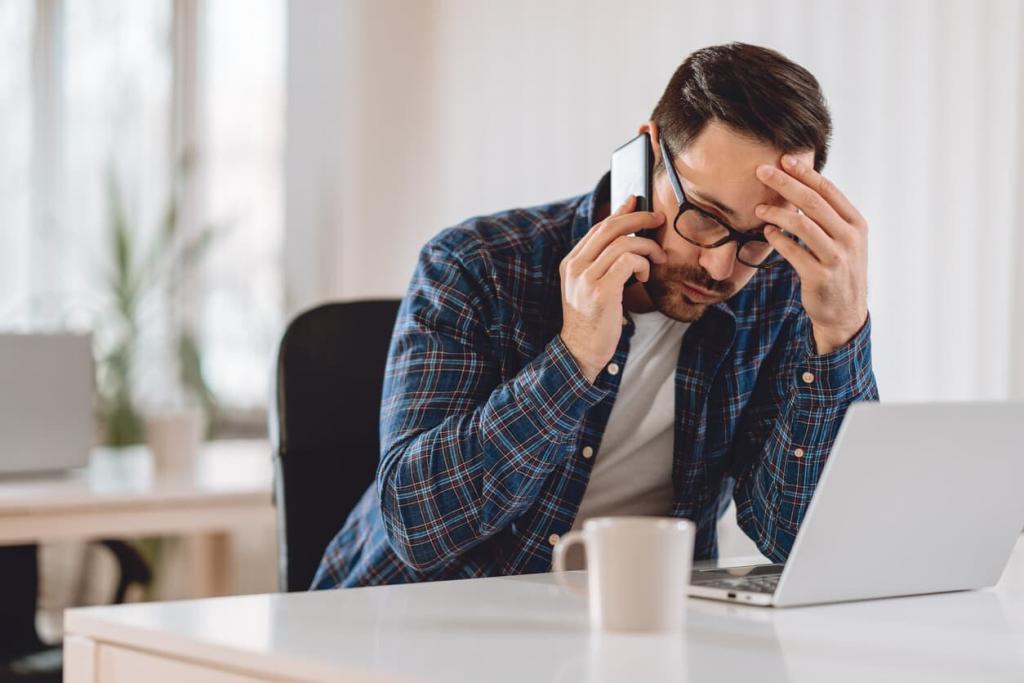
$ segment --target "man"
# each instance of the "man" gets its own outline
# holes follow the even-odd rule
[[[867,222],[841,192],[818,173],[825,163],[831,129],[830,116],[814,76],[776,52],[742,43],[697,50],[681,64],[642,131],[650,134],[656,166],[652,212],[631,212],[635,200],[610,208],[607,175],[590,195],[476,219],[440,233],[425,246],[396,325],[386,374],[381,419],[381,457],[376,478],[327,550],[312,587],[321,588],[549,571],[553,543],[588,517],[624,514],[669,515],[696,522],[696,558],[716,556],[716,523],[733,496],[741,527],[773,561],[785,560],[849,403],[878,398],[870,357],[870,326],[866,303]],[[653,229],[655,240],[634,234]]]

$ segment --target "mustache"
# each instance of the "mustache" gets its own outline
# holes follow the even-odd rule
[[[724,295],[732,295],[734,286],[728,282],[715,280],[703,268],[686,265],[675,265],[658,267],[658,277],[664,281],[671,282],[685,281],[706,291]]]

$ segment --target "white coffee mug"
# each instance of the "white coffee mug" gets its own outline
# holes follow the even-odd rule
[[[204,413],[198,409],[184,409],[174,411],[150,412],[145,415],[146,442],[152,453],[155,472],[168,475],[189,475],[193,472],[203,441],[206,424]]]
[[[554,547],[553,568],[557,581],[568,590],[588,597],[591,628],[602,631],[681,631],[685,624],[687,589],[691,574],[695,531],[693,523],[687,520],[665,517],[603,517],[586,520],[581,531],[572,531],[563,536]],[[575,543],[583,543],[587,561],[588,590],[584,591],[568,582],[564,574],[566,551]]]

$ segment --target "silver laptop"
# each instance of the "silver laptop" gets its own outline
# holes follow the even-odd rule
[[[767,565],[693,571],[690,595],[751,604],[781,607],[983,588],[997,583],[1024,525],[1024,402],[979,402],[971,403],[859,403],[849,408],[785,565]]]
[[[95,378],[91,336],[72,334],[0,334],[0,474],[61,470],[85,465],[96,438]]]

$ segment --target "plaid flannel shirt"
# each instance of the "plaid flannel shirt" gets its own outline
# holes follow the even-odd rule
[[[408,292],[400,308],[389,353],[381,412],[381,454],[376,478],[327,548],[313,584],[313,589],[550,571],[553,543],[572,526],[595,460],[622,374],[602,372],[594,385],[586,380],[558,335],[562,325],[559,264],[573,244],[590,229],[596,204],[608,197],[607,174],[593,193],[565,201],[473,219],[437,235],[423,249]],[[785,264],[759,272],[730,300],[709,307],[684,335],[676,372],[672,515],[696,522],[696,559],[716,557],[716,522],[734,497],[740,527],[772,561],[785,561],[846,410],[853,401],[878,400],[870,353],[870,320],[845,347],[816,356],[795,270]],[[633,327],[627,312],[613,363],[626,366]],[[595,449],[591,459],[580,456],[586,445]]]

